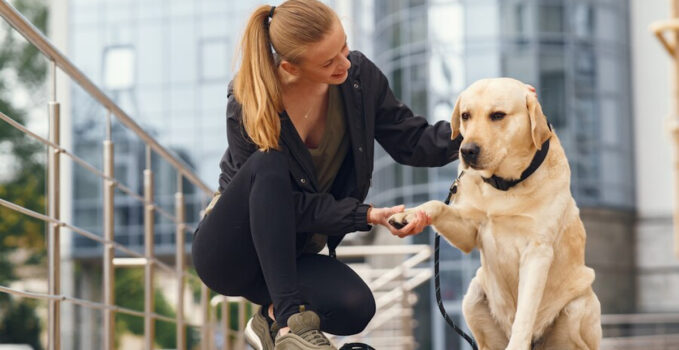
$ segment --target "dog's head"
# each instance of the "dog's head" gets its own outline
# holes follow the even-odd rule
[[[451,122],[453,139],[462,134],[464,138],[460,148],[460,157],[464,167],[474,169],[489,177],[500,168],[512,178],[517,178],[525,167],[526,158],[529,162],[533,155],[552,134],[535,93],[529,90],[525,84],[517,80],[508,78],[478,80],[461,93],[455,105]]]

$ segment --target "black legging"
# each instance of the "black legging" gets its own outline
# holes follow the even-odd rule
[[[299,305],[303,305],[319,314],[321,321],[321,330],[335,335],[349,335],[361,332],[372,318],[375,311],[375,303],[372,293],[362,279],[345,264],[333,258],[323,255],[299,253],[298,236],[295,227],[295,216],[291,182],[286,155],[278,151],[258,152],[251,155],[222,193],[214,208],[201,222],[194,238],[192,249],[193,262],[199,276],[208,287],[222,295],[241,296],[259,305],[268,306],[273,302],[276,320],[283,326],[287,325],[287,317],[299,311]]]

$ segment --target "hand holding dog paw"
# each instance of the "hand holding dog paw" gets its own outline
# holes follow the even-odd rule
[[[407,236],[421,233],[425,227],[431,224],[431,219],[423,210],[410,210],[394,214],[386,218],[387,224],[383,224],[390,230],[392,234],[402,238]]]

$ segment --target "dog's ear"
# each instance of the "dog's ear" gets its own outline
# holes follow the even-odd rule
[[[532,139],[535,146],[539,151],[542,145],[552,134],[551,128],[548,124],[546,116],[543,113],[541,106],[538,101],[536,93],[528,93],[526,99],[531,128]]]
[[[451,128],[452,130],[451,139],[456,139],[460,133],[459,128],[460,130],[460,112],[459,112],[461,96],[458,96],[453,111],[451,119]]]

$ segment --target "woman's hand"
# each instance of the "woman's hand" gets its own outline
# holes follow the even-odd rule
[[[418,211],[415,220],[410,221],[407,225],[400,229],[398,229],[388,223],[387,219],[392,215],[404,211],[405,207],[404,204],[389,208],[370,208],[367,219],[369,224],[379,224],[384,226],[390,230],[392,234],[401,238],[421,233],[425,227],[431,224],[431,219],[422,211]]]
[[[529,84],[525,84],[525,85],[528,89],[530,91],[536,95],[537,96],[536,88]]]

